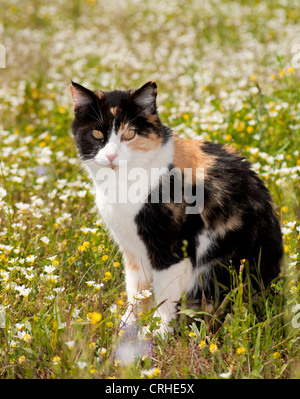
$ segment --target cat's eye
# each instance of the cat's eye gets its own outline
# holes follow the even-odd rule
[[[136,131],[134,129],[131,129],[127,130],[122,134],[121,139],[126,140],[130,140],[134,138],[136,134]]]
[[[101,131],[97,130],[92,130],[92,134],[94,138],[99,139],[103,139],[104,137],[103,133]]]

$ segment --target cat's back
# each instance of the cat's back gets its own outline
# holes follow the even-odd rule
[[[262,273],[266,282],[278,274],[280,262],[282,257],[282,241],[280,225],[278,220],[270,193],[262,181],[252,169],[251,165],[244,157],[228,146],[214,143],[175,138],[174,164],[178,163],[189,167],[202,169],[204,173],[204,206],[201,215],[203,227],[200,237],[205,238],[209,237],[215,242],[214,249],[206,252],[202,260],[204,262],[214,258],[231,258],[236,257],[236,259],[250,258],[255,254],[261,253],[261,260],[265,266]],[[196,179],[193,184],[198,184]]]
[[[204,191],[206,191],[206,200],[211,193],[214,198],[210,198],[211,201],[216,201],[223,207],[227,203],[223,201],[238,202],[245,201],[253,204],[253,196],[260,204],[263,202],[272,202],[271,198],[267,189],[261,180],[252,169],[250,163],[243,156],[230,146],[204,141],[174,137],[174,151],[173,166],[179,168],[184,174],[187,169],[192,170],[193,184],[197,184],[197,176],[196,169],[202,171],[204,180]]]

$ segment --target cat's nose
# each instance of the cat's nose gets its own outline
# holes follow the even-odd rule
[[[107,154],[106,156],[108,160],[112,163],[113,161],[117,156],[117,154],[115,153],[109,153],[111,154]]]

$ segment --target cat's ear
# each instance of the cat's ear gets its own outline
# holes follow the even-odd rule
[[[90,104],[94,101],[96,96],[94,92],[84,87],[79,84],[72,81],[72,85],[71,83],[70,88],[71,95],[73,99],[74,109],[76,109],[81,106]]]
[[[131,92],[131,95],[133,102],[142,108],[147,112],[154,113],[156,110],[156,105],[157,87],[156,83],[154,81],[150,81],[138,89],[134,91]]]

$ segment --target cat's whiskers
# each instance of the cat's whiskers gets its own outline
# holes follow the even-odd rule
[[[97,102],[98,114],[102,123],[103,123],[103,117],[99,103],[99,99]]]
[[[100,126],[103,122],[103,118],[102,121],[98,116],[98,114],[96,114],[97,116],[96,118],[93,114],[89,113],[87,114],[97,121],[98,124],[99,122]],[[96,112],[95,109],[94,111]]]
[[[77,174],[77,173],[81,171],[85,171],[85,169],[84,165],[82,161],[83,161],[82,157],[79,156],[79,160],[78,158],[76,167],[75,171],[72,173],[71,177],[72,177]]]
[[[97,102],[98,113],[97,111],[93,106],[91,103],[91,108],[92,108],[96,116],[96,117],[93,115],[89,113],[89,115],[97,121],[100,125],[103,124],[103,116],[101,110],[99,106],[99,102]]]

